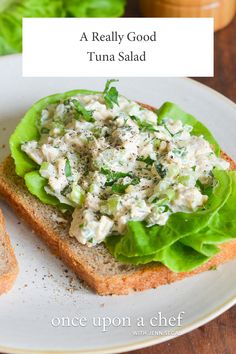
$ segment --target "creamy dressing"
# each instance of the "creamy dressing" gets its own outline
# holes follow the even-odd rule
[[[179,211],[192,212],[204,206],[208,199],[199,186],[210,186],[213,182],[212,171],[215,167],[222,169],[228,169],[230,164],[216,156],[209,143],[201,136],[191,135],[192,127],[167,118],[162,124],[158,124],[156,113],[122,96],[118,96],[118,104],[114,104],[112,109],[107,107],[103,94],[93,95],[79,95],[58,103],[50,105],[42,111],[41,118],[38,126],[41,136],[40,141],[32,141],[22,144],[22,150],[40,166],[40,175],[48,180],[48,184],[45,188],[46,192],[57,197],[62,203],[74,206],[73,218],[70,229],[70,235],[83,244],[94,245],[101,242],[111,233],[121,234],[125,232],[129,221],[145,221],[147,226],[158,225],[164,225],[171,214]],[[81,112],[81,107],[87,111],[86,118]],[[80,108],[78,111],[77,102]]]

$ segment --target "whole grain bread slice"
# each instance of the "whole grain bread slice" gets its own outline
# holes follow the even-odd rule
[[[221,252],[215,256],[208,262],[195,270],[191,272],[174,273],[161,264],[153,263],[141,266],[125,265],[116,260],[108,251],[103,244],[90,248],[86,246],[79,244],[77,240],[69,236],[69,228],[71,220],[70,216],[63,215],[57,208],[43,204],[28,191],[24,183],[24,180],[16,175],[14,162],[11,157],[7,157],[4,162],[0,165],[0,194],[16,212],[19,216],[23,218],[28,224],[45,242],[53,253],[58,256],[83,280],[100,295],[125,295],[132,291],[141,291],[157,287],[163,285],[206,271],[215,267],[236,257],[236,240],[220,246]],[[236,170],[236,163],[223,152],[221,157],[230,162],[231,168]],[[146,104],[139,103],[144,107],[151,110],[156,109]]]
[[[230,242],[226,244],[221,245],[221,252],[215,256],[207,263],[191,272],[178,273],[174,273],[164,266],[159,264],[153,263],[143,266],[139,266],[125,265],[114,259],[105,247],[101,244],[95,247],[89,248],[78,243],[75,239],[70,237],[68,232],[70,223],[70,216],[65,216],[55,207],[42,204],[38,199],[31,195],[25,186],[23,179],[16,175],[15,170],[14,162],[11,157],[7,157],[0,167],[0,193],[19,216],[23,218],[30,226],[46,243],[52,252],[59,257],[83,280],[100,295],[118,294],[116,295],[127,294],[132,290],[137,291],[153,288],[179,280],[210,269],[236,257],[236,240]],[[225,154],[221,155],[231,163],[231,168],[236,170],[236,164]],[[12,272],[11,279],[14,279],[16,273]]]
[[[12,287],[14,283],[18,273],[18,266],[16,258],[14,254],[14,252],[10,242],[10,239],[5,230],[5,221],[2,213],[0,209],[0,295],[10,290]]]

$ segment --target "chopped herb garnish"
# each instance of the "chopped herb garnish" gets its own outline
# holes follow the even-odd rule
[[[150,156],[145,157],[141,156],[142,157],[138,157],[137,160],[138,161],[146,163],[148,165],[152,165],[154,162],[155,161],[151,159]]]
[[[139,184],[140,180],[138,177],[136,177],[128,184],[124,184],[126,185],[120,184],[113,184],[112,188],[112,192],[121,194],[125,193],[125,190],[131,185],[135,185]]]
[[[125,193],[126,188],[130,185],[115,184],[112,186],[112,192],[121,194]]]
[[[140,178],[136,177],[135,177],[130,184],[132,185],[136,185],[140,183]]]
[[[65,166],[65,173],[66,177],[71,177],[72,176],[72,172],[70,162],[67,158]]]
[[[72,189],[70,185],[67,186],[63,189],[61,193],[63,193],[61,194],[65,196],[72,191]]]
[[[173,132],[172,134],[165,123],[164,125],[165,128],[171,136],[172,138],[174,136]]]
[[[160,163],[155,165],[157,171],[161,178],[164,178],[165,177],[167,173],[167,169]]]
[[[143,121],[139,118],[135,116],[130,116],[130,117],[138,126],[141,131],[157,132],[158,131],[152,124],[147,121],[143,120]]]
[[[208,197],[212,194],[213,188],[213,186],[208,184],[202,184],[199,179],[198,181],[197,179],[196,184],[197,188],[198,187],[202,194],[207,195]]]
[[[72,102],[73,102],[75,108],[77,113],[78,113],[78,116],[75,116],[75,119],[78,120],[80,120],[82,116],[83,117],[85,121],[90,122],[95,122],[95,119],[93,117],[93,111],[87,110],[86,109],[79,101],[74,99]]]
[[[48,134],[50,131],[51,130],[45,127],[44,126],[41,130],[41,134]]]
[[[106,168],[102,168],[101,171],[101,173],[107,176],[107,181],[105,185],[107,186],[111,186],[117,181],[121,178],[128,177],[132,177],[132,175],[130,173],[116,172],[110,170]]]
[[[107,107],[108,108],[112,109],[114,105],[114,104],[118,105],[118,98],[119,94],[116,88],[112,86],[111,88],[110,86],[113,82],[117,82],[119,80],[114,80],[114,79],[112,80],[108,80],[106,84],[105,89],[103,93],[105,102]]]
[[[163,212],[166,212],[170,210],[170,209],[168,205],[164,205],[162,206],[163,208]]]
[[[66,100],[65,99],[63,103],[64,105],[65,106],[69,106],[70,105],[70,101],[71,100],[67,99]]]
[[[157,204],[155,205],[161,206],[165,205],[169,200],[167,197],[160,199],[159,197],[155,197],[153,200],[151,196],[150,200],[152,204]]]

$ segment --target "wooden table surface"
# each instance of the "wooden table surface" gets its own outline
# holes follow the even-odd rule
[[[187,334],[165,343],[144,349],[131,352],[133,354],[221,354],[236,354],[236,306],[235,306],[219,317],[206,325]],[[215,78],[196,78],[196,80],[211,87],[220,92],[235,102],[236,102],[236,17],[233,22],[226,28],[216,33],[215,38]],[[126,16],[131,17],[140,17],[136,0],[130,0],[127,10]]]

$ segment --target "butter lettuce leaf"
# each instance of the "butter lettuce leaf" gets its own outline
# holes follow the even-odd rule
[[[212,231],[220,233],[226,237],[230,237],[235,238],[236,236],[236,171],[229,171],[229,175],[231,180],[231,192],[226,200],[224,205],[220,210],[220,212],[214,215],[211,220],[210,226]]]
[[[62,211],[65,212],[67,211],[72,213],[73,212],[73,208],[69,205],[60,202],[57,198],[53,196],[48,194],[45,190],[45,186],[48,184],[46,179],[42,177],[39,173],[39,171],[34,171],[27,173],[24,177],[25,183],[27,187],[31,194],[35,196],[44,204],[46,204],[56,206]]]
[[[67,16],[72,17],[118,17],[123,15],[126,3],[126,0],[64,0],[64,5],[66,12]]]
[[[114,235],[107,238],[105,242],[110,252],[119,260],[124,263],[133,264],[145,264],[151,262],[159,262],[165,265],[174,272],[180,272],[191,271],[207,261],[213,256],[219,252],[218,245],[230,241],[236,237],[236,171],[223,171],[217,170],[213,172],[217,182],[205,208],[192,213],[178,213],[172,214],[167,222],[165,226],[158,226],[146,227],[145,223],[132,221],[128,225],[128,229],[126,234],[118,237]]]
[[[154,257],[154,261],[160,262],[170,269],[175,272],[185,272],[190,271],[194,269],[207,262],[210,258],[196,251],[192,248],[184,245],[180,242],[177,242],[172,245],[164,249],[160,252]]]
[[[14,132],[10,138],[10,144],[11,154],[15,162],[16,172],[19,176],[23,177],[27,173],[39,169],[39,166],[28,157],[26,153],[21,150],[22,143],[33,140],[39,141],[40,136],[39,132],[37,128],[37,122],[40,118],[42,110],[46,108],[49,104],[53,104],[64,100],[70,97],[80,94],[93,94],[98,93],[94,91],[82,90],[74,90],[61,94],[55,94],[44,98],[35,103],[28,111],[22,119],[16,128]]]
[[[0,55],[10,54],[14,53],[21,52],[22,48],[22,18],[45,17],[61,17],[65,16],[65,10],[63,6],[62,0],[18,0],[5,0],[0,6]]]
[[[22,18],[39,18],[62,17],[116,17],[121,16],[124,12],[126,0],[0,0],[0,55],[3,55],[17,53],[22,51]]]
[[[60,204],[59,200],[55,197],[52,196],[47,193],[46,192],[44,188],[48,184],[47,180],[40,175],[38,171],[34,171],[27,173],[24,177],[26,186],[31,193],[39,198],[41,202],[45,204],[56,205]]]
[[[170,102],[165,102],[157,112],[158,116],[158,120],[160,124],[164,119],[169,118],[173,119],[174,120],[180,120],[185,124],[191,125],[193,127],[192,134],[198,136],[203,135],[203,136],[211,145],[215,152],[218,157],[220,153],[220,149],[219,145],[209,130],[199,121],[193,116],[191,114],[187,113],[181,109],[178,105],[175,104]]]
[[[167,247],[163,250],[149,256],[148,255],[144,256],[128,257],[121,254],[117,258],[121,262],[125,264],[142,265],[151,263],[156,264],[158,263],[163,264],[170,269],[175,272],[183,272],[190,271],[194,269],[207,262],[211,258],[200,253],[196,251],[192,248],[186,246],[179,242],[177,242],[172,245]],[[106,245],[109,251],[113,254],[114,246],[115,242],[113,237],[113,240],[110,239],[108,243],[106,240]]]
[[[231,182],[228,172],[216,170],[214,173],[215,177],[218,181],[204,209],[199,209],[198,211],[191,213],[186,213],[180,212],[172,214],[164,226],[160,226],[156,225],[151,227],[146,227],[145,222],[130,221],[128,225],[128,232],[121,238],[119,243],[115,246],[115,256],[121,254],[128,257],[137,256],[144,256],[153,254],[173,244],[182,238],[193,234],[199,232],[206,227],[213,216],[222,207],[229,196],[231,190],[230,186]]]
[[[219,245],[236,238],[236,171],[223,171],[217,169],[213,171],[215,182],[206,205],[202,208],[192,213],[172,213],[165,226],[157,226],[147,227],[144,222],[129,221],[127,232],[123,235],[111,235],[105,241],[105,245],[114,257],[123,263],[139,265],[153,262],[163,264],[175,272],[191,271],[207,261],[213,256],[219,252]],[[37,126],[42,112],[48,105],[60,102],[79,94],[95,94],[100,92],[82,90],[76,90],[65,93],[49,96],[39,101],[32,106],[20,122],[10,139],[11,154],[15,162],[17,174],[25,179],[26,186],[32,194],[40,199],[42,203],[53,205],[64,209],[69,207],[60,203],[58,199],[46,193],[45,188],[47,181],[39,173],[39,166],[28,157],[21,149],[22,143],[33,140],[39,140],[40,136]],[[179,119],[193,127],[193,135],[203,135],[215,149],[218,155],[221,149],[207,128],[190,115],[184,112],[177,106],[171,103],[166,103],[159,109],[158,118],[160,123],[166,118]]]
[[[37,102],[29,109],[16,128],[10,139],[10,144],[11,154],[14,160],[17,174],[25,179],[26,186],[32,194],[38,197],[43,203],[47,204],[56,205],[64,209],[63,205],[58,200],[58,199],[47,194],[44,188],[47,184],[45,179],[39,174],[39,168],[41,167],[28,157],[26,153],[21,150],[22,143],[33,140],[39,141],[40,135],[37,126],[37,122],[40,118],[42,110],[46,108],[50,104],[58,103],[58,102],[66,100],[67,98],[75,96],[79,94],[95,94],[99,92],[84,90],[74,90],[61,94],[57,94],[46,97]]]

